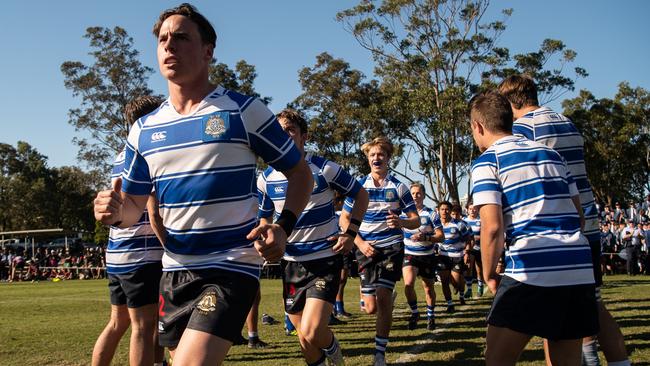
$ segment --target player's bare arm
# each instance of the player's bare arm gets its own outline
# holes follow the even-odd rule
[[[351,213],[342,212],[341,218],[344,213],[350,217],[345,221],[346,225],[344,226],[341,225],[341,219],[339,223],[342,230],[342,233],[337,237],[331,238],[338,241],[332,248],[334,252],[348,253],[353,248],[355,239],[358,235],[357,234],[360,224],[366,212],[369,201],[368,193],[365,189],[361,188],[353,198],[354,202]]]
[[[503,216],[501,206],[493,204],[487,204],[481,206],[479,210],[481,219],[481,231],[480,235],[483,270],[483,275],[486,283],[493,294],[495,294],[497,289],[500,277],[496,270],[497,264],[504,248],[504,237]]]
[[[117,178],[111,190],[100,191],[94,201],[94,214],[96,219],[106,225],[114,225],[123,228],[129,227],[137,223],[146,205],[149,195],[132,195],[121,191],[122,180]]]

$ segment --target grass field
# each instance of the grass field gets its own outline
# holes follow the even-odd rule
[[[103,280],[0,284],[0,365],[89,365],[94,342],[108,318],[109,307],[107,283]],[[484,318],[491,302],[490,297],[470,301],[452,316],[446,315],[440,299],[436,308],[438,329],[434,332],[427,332],[422,321],[419,329],[410,332],[406,327],[408,313],[402,286],[398,286],[399,294],[397,299],[387,358],[391,364],[414,365],[483,365],[482,356],[485,331]],[[650,277],[607,276],[603,294],[608,307],[621,326],[633,365],[650,365]],[[350,279],[346,296],[346,309],[355,316],[346,324],[333,328],[341,342],[347,365],[371,365],[374,343],[374,318],[360,313],[358,308],[357,279]],[[297,338],[285,336],[281,324],[271,326],[260,325],[260,337],[274,346],[270,349],[250,350],[244,346],[232,347],[226,365],[303,365]],[[280,280],[263,280],[262,285],[262,301],[260,312],[267,312],[278,320],[282,319]],[[542,340],[534,339],[521,357],[521,365],[543,365]],[[128,365],[128,333],[120,345],[114,360],[115,365]],[[419,288],[419,300],[424,298]],[[439,286],[437,295],[442,298]]]

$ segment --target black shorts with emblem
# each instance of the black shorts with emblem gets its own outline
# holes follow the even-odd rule
[[[159,342],[162,347],[176,347],[183,333],[186,328],[205,332],[233,342],[241,336],[241,330],[259,289],[259,280],[249,275],[237,272],[211,268],[188,271],[186,270],[163,272],[160,286],[159,325]]]
[[[520,333],[537,336],[551,340],[562,340],[579,339],[597,334],[599,329],[597,305],[595,295],[595,288],[594,284],[548,287],[534,286],[517,281],[507,276],[503,276],[500,283],[487,319],[488,324],[499,327],[507,328]]]
[[[108,274],[108,285],[110,293],[110,301],[112,305],[126,305],[130,308],[138,308],[143,306],[157,303],[159,296],[159,286],[162,270],[162,264],[159,262],[146,264],[131,272],[120,274]]]
[[[403,243],[396,243],[391,246],[383,248],[374,248],[376,254],[370,258],[366,257],[361,251],[357,251],[357,260],[359,267],[359,275],[363,294],[372,296],[375,294],[377,287],[384,287],[393,290],[396,282],[401,279],[404,254]]]
[[[461,273],[466,270],[467,267],[464,261],[464,257],[451,257],[440,255],[439,254],[437,264],[437,269],[440,271],[447,271],[447,270],[456,272]]]
[[[427,255],[417,255],[405,254],[404,256],[403,267],[412,266],[417,268],[419,276],[424,279],[435,280],[436,276],[435,270],[437,265],[437,260],[435,254]]]
[[[307,298],[317,298],[328,302],[334,304],[338,290],[340,281],[340,273],[343,266],[343,258],[341,254],[329,257],[307,261],[300,262],[288,261],[283,260],[281,264],[283,269],[283,297],[285,305],[285,311],[290,314],[295,314],[303,311]]]

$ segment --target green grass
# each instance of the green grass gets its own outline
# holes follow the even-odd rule
[[[0,365],[89,365],[93,343],[109,318],[108,288],[105,280],[0,284]],[[484,317],[489,308],[491,297],[470,301],[467,306],[457,307],[457,313],[452,316],[445,315],[443,306],[436,307],[438,328],[434,333],[426,332],[423,320],[419,329],[410,332],[406,327],[408,312],[400,283],[387,357],[390,363],[410,365],[481,365],[485,331]],[[632,362],[637,365],[650,365],[650,277],[607,276],[603,294],[608,307],[621,326]],[[333,327],[341,342],[348,365],[370,365],[374,344],[374,317],[361,314],[358,308],[357,279],[350,279],[346,294],[346,308],[355,316],[345,325]],[[250,350],[244,346],[232,347],[226,365],[304,365],[296,337],[285,337],[281,324],[271,326],[260,325],[260,337],[275,347],[263,350]],[[281,321],[283,315],[280,280],[263,280],[262,285],[262,303],[259,312],[266,312]],[[540,340],[534,338],[523,353],[520,363],[524,365],[543,365],[543,353]],[[128,365],[128,333],[121,343],[114,360],[115,365]],[[423,312],[422,292],[418,287],[421,308]],[[437,297],[442,298],[440,288],[436,287]]]

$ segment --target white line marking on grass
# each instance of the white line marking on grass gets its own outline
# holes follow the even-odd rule
[[[405,352],[401,354],[395,362],[394,365],[404,364],[416,360],[419,354],[423,353],[427,347],[431,345],[436,340],[447,330],[447,327],[439,327],[439,323],[444,326],[454,322],[458,319],[455,317],[445,317],[443,322],[436,318],[436,329],[433,331],[428,331],[424,335],[426,339],[420,339],[415,342],[415,345]],[[466,310],[469,306],[465,305],[461,307],[458,307],[458,311]]]

